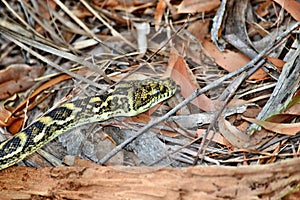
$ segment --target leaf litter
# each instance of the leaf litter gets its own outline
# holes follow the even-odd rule
[[[0,124],[6,137],[17,132],[28,125],[43,113],[69,99],[106,92],[116,83],[122,80],[132,80],[163,77],[171,77],[181,88],[174,97],[150,111],[129,119],[114,119],[100,124],[96,123],[79,128],[63,135],[46,145],[40,153],[44,156],[35,155],[25,160],[21,165],[38,166],[77,164],[69,160],[78,156],[101,164],[101,159],[117,145],[129,138],[153,119],[163,116],[174,107],[178,110],[167,121],[156,124],[148,131],[125,147],[105,164],[112,165],[135,165],[139,166],[152,165],[179,167],[194,165],[225,165],[232,166],[270,163],[289,158],[298,157],[299,141],[299,91],[300,71],[285,71],[299,68],[299,11],[299,2],[294,1],[284,4],[280,1],[242,1],[238,3],[213,1],[141,1],[78,1],[39,1],[37,4],[1,1],[0,36],[1,47],[0,96],[2,100],[0,108]],[[211,89],[177,109],[177,105],[196,91],[205,90],[209,84]],[[233,74],[249,63],[253,65],[246,70],[247,77],[240,83]],[[220,82],[225,75],[229,77]]]

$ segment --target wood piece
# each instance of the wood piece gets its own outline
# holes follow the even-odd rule
[[[37,169],[26,167],[11,167],[0,172],[0,199],[110,199],[225,199],[277,199],[288,192],[292,188],[300,183],[300,159],[296,158],[273,164],[242,167],[200,166],[177,169],[171,168],[166,168],[108,167],[89,165],[92,167],[50,167]]]

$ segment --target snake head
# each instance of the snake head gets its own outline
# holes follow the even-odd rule
[[[135,110],[136,114],[142,113],[143,112],[149,109],[155,105],[169,98],[175,94],[177,88],[176,84],[172,79],[168,78],[164,79],[148,79],[141,81],[136,81],[132,82],[132,94],[131,96],[133,104],[133,110]]]

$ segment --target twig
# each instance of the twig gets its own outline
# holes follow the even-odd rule
[[[214,116],[212,121],[207,129],[199,147],[197,154],[194,160],[193,165],[196,165],[197,162],[200,154],[201,161],[202,163],[206,149],[210,143],[212,139],[213,139],[216,132],[217,131],[213,130],[213,133],[209,139],[205,146],[205,142],[210,131],[210,130],[214,129],[214,127],[220,117],[226,106],[229,101],[234,94],[234,93],[245,79],[248,75],[248,73],[246,72],[244,72],[238,76],[225,90],[219,98],[218,100],[221,101],[223,101],[222,104],[221,108],[218,110]]]

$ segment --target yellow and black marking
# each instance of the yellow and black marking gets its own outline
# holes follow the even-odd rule
[[[147,110],[158,103],[167,99],[175,93],[176,89],[176,85],[174,81],[168,78],[163,80],[149,80],[122,82],[115,86],[113,91],[104,95],[100,95],[92,97],[83,98],[72,102],[66,103],[50,111],[23,130],[9,139],[0,143],[0,169],[3,169],[15,164],[34,152],[59,135],[69,130],[84,124],[99,121],[104,121],[113,117],[124,116],[134,116]]]

